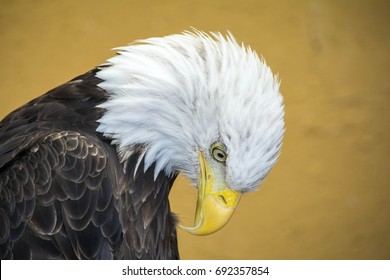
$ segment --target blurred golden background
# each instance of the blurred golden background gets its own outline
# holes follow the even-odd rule
[[[390,259],[390,109],[390,1],[335,1],[319,0],[279,1],[222,0],[172,1],[166,0],[132,1],[18,0],[1,0],[0,5],[0,118],[31,99],[103,62],[115,53],[109,49],[139,39],[177,33],[192,26],[205,31],[231,31],[239,41],[249,45],[264,57],[275,73],[279,73],[282,83],[281,90],[285,100],[287,130],[281,157],[259,191],[244,196],[234,216],[226,227],[213,235],[202,237],[192,236],[179,230],[180,251],[182,259]],[[196,192],[180,180],[171,195],[172,207],[186,225],[192,223]]]

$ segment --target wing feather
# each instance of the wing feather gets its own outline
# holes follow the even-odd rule
[[[177,221],[170,211],[168,195],[176,175],[168,177],[162,172],[155,178],[155,164],[151,165],[146,171],[144,162],[145,148],[141,146],[129,147],[129,153],[119,159],[110,138],[96,133],[97,121],[105,111],[97,106],[108,99],[107,93],[96,85],[103,81],[95,76],[98,69],[94,69],[50,91],[11,113],[0,124],[0,258],[35,259],[104,259],[117,258],[140,259],[175,259],[179,257],[177,246],[175,225]]]
[[[120,243],[121,229],[112,191],[112,186],[117,184],[117,174],[110,176],[108,166],[108,153],[96,139],[71,131],[61,131],[52,133],[40,139],[18,157],[3,167],[0,172],[1,204],[0,214],[2,226],[0,233],[1,242],[0,251],[1,258],[20,258],[29,257],[34,258],[43,257],[44,253],[37,254],[31,243],[32,236],[39,237],[47,241],[44,247],[49,255],[45,257],[80,258],[88,258],[113,257],[113,253]],[[70,253],[69,246],[75,251]]]

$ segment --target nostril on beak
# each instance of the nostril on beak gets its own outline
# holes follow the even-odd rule
[[[226,206],[227,202],[224,196],[223,195],[219,195],[219,197],[224,204],[225,204]]]

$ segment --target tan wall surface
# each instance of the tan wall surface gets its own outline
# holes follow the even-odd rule
[[[178,1],[101,1],[1,0],[0,6],[0,118],[31,99],[103,62],[114,54],[110,49],[138,39],[177,33],[192,26],[205,31],[231,31],[239,41],[243,41],[265,57],[274,72],[278,73],[282,81],[281,89],[285,99],[287,129],[282,154],[278,163],[258,192],[245,195],[230,223],[221,231],[211,236],[197,237],[179,231],[180,252],[183,259],[390,259],[390,133],[389,129],[390,115],[390,1],[305,0],[291,1],[254,1],[242,0],[218,1],[212,0]],[[171,197],[173,208],[187,225],[191,223],[195,199],[195,191],[179,181]]]

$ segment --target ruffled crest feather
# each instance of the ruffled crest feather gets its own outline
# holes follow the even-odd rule
[[[259,184],[274,164],[280,151],[282,137],[284,132],[283,111],[283,101],[279,91],[279,82],[264,61],[252,50],[239,45],[230,33],[225,37],[219,33],[210,34],[195,30],[190,32],[158,38],[139,40],[128,46],[117,48],[119,55],[108,60],[109,65],[96,74],[103,82],[99,86],[110,94],[109,100],[98,106],[107,110],[101,120],[97,130],[113,138],[124,161],[131,153],[131,146],[140,145],[144,147],[145,170],[155,163],[155,179],[162,170],[169,176],[182,171],[195,182],[199,166],[198,159],[199,150],[208,151],[211,145],[217,141],[223,142],[229,153],[226,169],[226,181],[232,189],[252,190]]]

